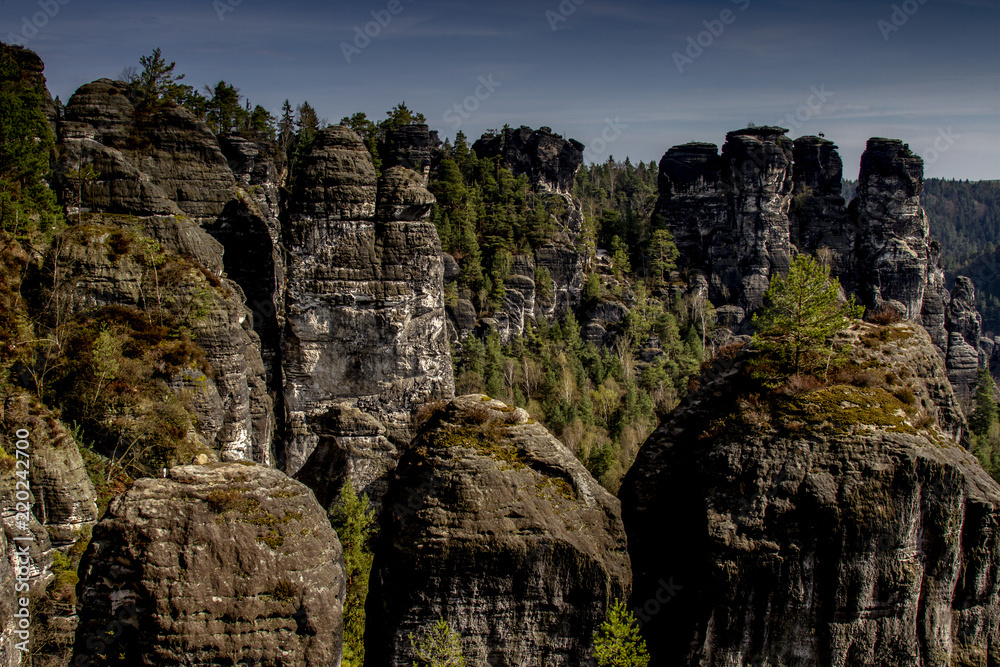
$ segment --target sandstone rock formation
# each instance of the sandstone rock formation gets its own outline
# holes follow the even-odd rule
[[[952,370],[952,378],[962,399],[970,395],[976,362],[971,361],[980,343],[974,328],[948,319],[969,311],[963,294],[952,309],[939,260],[939,247],[929,236],[928,222],[918,200],[922,187],[922,161],[899,140],[871,138],[862,159],[857,195],[848,208],[840,194],[842,164],[834,144],[823,138],[805,136],[790,143],[781,127],[752,127],[729,133],[720,155],[713,144],[691,143],[669,149],[660,162],[659,195],[653,219],[671,230],[685,266],[709,281],[708,297],[717,308],[721,325],[745,332],[773,273],[786,271],[790,256],[801,251],[813,254],[829,266],[847,293],[873,311],[884,305],[923,325]],[[955,335],[959,329],[970,337]]]
[[[351,464],[356,488],[370,491],[376,499],[384,488],[385,474],[393,468],[399,451],[412,437],[411,410],[427,399],[450,397],[454,392],[443,299],[443,263],[434,224],[423,221],[434,198],[403,168],[390,168],[378,185],[370,155],[356,134],[342,126],[321,130],[294,186],[286,223],[287,276],[284,375],[287,424],[286,471],[307,478],[342,475],[344,471],[324,469],[332,460],[366,458]],[[375,436],[367,426],[361,432],[333,430],[319,424],[366,424],[366,420],[325,417],[355,410],[374,417],[384,428]],[[327,451],[332,447],[345,451],[344,456]]]
[[[752,127],[729,133],[720,157],[713,144],[688,144],[670,149],[660,163],[659,185],[660,195],[654,214],[656,220],[670,229],[688,266],[704,273],[709,279],[711,300],[716,306],[730,305],[738,310],[738,322],[759,306],[772,272],[786,272],[791,251],[788,215],[793,184],[792,148],[783,128]]]
[[[181,107],[166,105],[150,110],[135,106],[121,83],[103,79],[82,86],[66,105],[65,120],[59,125],[61,157],[56,173],[73,222],[86,221],[155,239],[174,261],[187,265],[189,280],[181,288],[182,294],[167,294],[164,300],[178,302],[212,295],[212,302],[192,324],[197,343],[204,349],[216,376],[208,393],[216,393],[223,407],[222,424],[217,430],[211,417],[205,423],[212,433],[201,436],[225,458],[270,461],[274,419],[259,343],[241,288],[224,277],[223,247],[202,228],[217,223],[230,202],[238,201],[241,191],[217,140],[207,126]],[[63,286],[75,310],[102,305],[117,304],[146,308],[155,294],[155,307],[163,307],[164,297],[158,288],[159,275],[150,268],[151,256],[135,256],[131,262],[119,262],[116,256],[103,257],[99,252],[81,251],[68,268],[69,278]],[[94,168],[95,178],[79,178],[79,170],[88,165]]]
[[[77,630],[74,664],[138,665],[143,664],[231,664],[327,666],[340,664],[342,621],[345,580],[340,544],[323,510],[307,488],[269,467],[235,463],[172,468],[166,478],[144,478],[115,500],[97,528],[80,568],[80,624]]]
[[[414,171],[425,177],[431,165],[433,154],[440,144],[437,131],[430,131],[426,124],[411,124],[388,131],[384,145],[380,147],[379,154],[382,159],[382,166],[383,170],[398,166]]]
[[[911,321],[920,318],[929,273],[938,268],[930,243],[927,220],[919,201],[922,184],[923,161],[898,140],[871,138],[862,157],[856,198],[851,203],[851,212],[858,229],[857,247],[860,301],[870,307],[877,307],[886,301],[902,308],[902,314]]]
[[[571,194],[576,172],[583,159],[583,144],[573,139],[565,140],[545,126],[535,130],[522,125],[519,129],[506,128],[499,134],[485,135],[473,144],[472,149],[480,158],[500,157],[504,165],[516,175],[525,174],[534,185],[544,191]]]
[[[792,244],[800,251],[818,255],[831,267],[831,272],[838,277],[846,290],[853,291],[857,278],[853,273],[854,249],[857,233],[847,212],[844,198],[841,194],[843,167],[835,143],[821,137],[805,136],[795,140],[793,146],[793,161],[794,183],[793,196],[789,211],[789,225]]]
[[[439,404],[403,457],[385,501],[383,531],[377,547],[368,604],[367,655],[371,664],[409,666],[415,655],[408,637],[442,617],[462,636],[463,650],[469,665],[586,665],[593,634],[609,603],[629,593],[629,563],[616,500],[593,479],[569,450],[521,410],[477,394]]]
[[[657,665],[780,664],[790,666],[825,664],[833,666],[987,664],[1000,656],[1000,539],[1000,487],[957,442],[964,423],[940,356],[922,328],[906,323],[888,327],[858,326],[843,339],[852,346],[853,371],[841,383],[769,397],[756,391],[738,362],[723,364],[683,406],[671,414],[644,444],[620,491],[635,576],[633,602],[645,614],[645,635]],[[669,603],[653,605],[664,579],[682,587]]]

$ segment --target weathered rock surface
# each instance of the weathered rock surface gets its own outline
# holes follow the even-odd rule
[[[964,276],[958,276],[954,288],[951,293],[946,317],[949,339],[946,360],[949,376],[959,398],[964,401],[971,400],[977,381],[978,371],[982,364],[979,346],[982,330],[982,319],[975,305],[975,288],[971,280]],[[982,360],[987,361],[984,354]]]
[[[778,127],[752,127],[729,133],[720,155],[713,144],[691,143],[669,149],[660,162],[659,196],[653,217],[671,230],[685,266],[709,280],[709,298],[716,307],[720,325],[745,331],[773,273],[786,271],[791,256],[800,251],[813,254],[830,267],[846,292],[873,311],[884,305],[923,325],[953,372],[951,376],[962,399],[970,394],[975,371],[972,359],[979,345],[978,336],[959,313],[970,313],[963,295],[952,309],[939,259],[941,250],[929,236],[927,220],[918,200],[922,187],[923,161],[898,140],[871,138],[862,159],[857,195],[847,208],[841,194],[842,162],[833,143],[821,137],[803,136],[791,143]],[[952,335],[960,329],[969,337]]]
[[[793,185],[792,148],[783,128],[751,127],[728,133],[720,156],[712,144],[693,143],[669,149],[660,163],[659,185],[660,195],[654,215],[665,223],[674,236],[687,266],[705,273],[710,283],[712,302],[718,306],[733,305],[746,314],[759,306],[772,273],[787,271],[791,250],[788,213]]]
[[[854,331],[853,361],[886,382],[828,386],[791,395],[771,404],[751,393],[738,362],[723,364],[688,402],[669,416],[643,446],[620,491],[635,577],[633,594],[656,665],[900,665],[991,664],[1000,658],[1000,487],[956,441],[963,421],[939,355],[924,330],[909,323],[881,330],[866,324]],[[662,582],[670,578],[681,589],[663,604]]]
[[[856,231],[846,209],[845,200],[841,195],[842,173],[842,161],[833,142],[820,137],[804,136],[795,140],[793,146],[794,191],[789,213],[791,242],[801,252],[807,252],[821,257],[831,268],[831,272],[838,276],[845,289],[852,291],[857,280],[853,268]]]
[[[930,245],[928,222],[919,202],[922,185],[923,161],[898,140],[875,138],[870,140],[862,157],[856,198],[851,202],[851,213],[858,227],[857,251],[858,269],[862,271],[859,288],[860,301],[870,308],[877,308],[884,300],[902,304],[905,318],[916,320],[921,314],[928,274],[936,268]]]
[[[573,139],[566,139],[552,132],[550,128],[544,126],[535,131],[525,125],[517,129],[508,128],[495,135],[485,135],[474,143],[472,148],[480,158],[501,157],[503,164],[516,176],[523,174],[528,176],[531,183],[543,191],[558,192],[567,195],[571,194],[576,172],[583,160],[583,144]]]
[[[74,661],[87,659],[110,665],[167,664],[232,664],[328,666],[340,664],[345,578],[340,544],[323,511],[307,488],[271,468],[233,463],[172,468],[165,479],[141,479],[115,501],[96,529],[80,570],[80,625],[77,631]],[[115,620],[121,625],[119,634],[107,631]]]
[[[253,269],[273,267],[280,256],[274,242],[278,234],[276,185],[266,165],[257,170],[254,151],[236,139],[226,143],[241,178],[239,185],[218,141],[206,125],[182,108],[169,105],[150,110],[135,106],[121,83],[103,79],[82,86],[68,103],[60,130],[61,153],[57,179],[72,214],[88,214],[88,221],[101,226],[120,227],[126,235],[142,234],[159,242],[174,266],[184,265],[182,272],[194,279],[181,281],[180,292],[163,294],[150,252],[102,255],[99,247],[77,253],[67,267],[71,279],[66,281],[72,312],[95,306],[117,304],[145,308],[194,303],[211,296],[213,301],[192,324],[196,342],[203,348],[216,375],[210,392],[217,393],[224,409],[223,423],[217,427],[212,400],[207,403],[201,436],[225,458],[272,461],[271,444],[275,426],[268,380],[273,378],[278,325],[272,319],[270,328],[260,327],[270,346],[267,368],[261,357],[262,346],[241,288],[222,273],[243,258],[234,248],[247,248],[255,261],[263,248],[263,262],[255,262]],[[266,297],[260,294],[259,283],[247,280],[256,302],[272,302],[281,267],[273,269]],[[213,228],[220,239],[230,242],[232,258],[223,262],[223,245],[208,235],[203,227]],[[89,164],[96,171],[94,178],[80,179],[75,173]],[[192,272],[204,269],[203,285]]]
[[[382,534],[376,551],[368,609],[366,651],[371,664],[408,666],[415,657],[408,637],[442,617],[461,635],[464,653],[469,665],[586,665],[593,633],[610,602],[629,593],[629,564],[616,501],[589,474],[568,449],[520,410],[480,395],[460,397],[438,407],[404,455],[386,499]]]
[[[37,414],[38,408],[32,409],[30,398],[22,394],[5,407],[30,416],[22,420],[21,426],[30,432],[30,482],[35,501],[31,512],[46,529],[53,547],[68,547],[80,539],[98,520],[95,489],[88,475],[76,443],[65,425],[48,412]]]
[[[434,197],[424,186],[422,176],[405,167],[395,166],[384,171],[378,186],[378,199],[376,209],[376,218],[382,221],[422,221],[427,218],[435,201]]]
[[[387,134],[385,144],[381,147],[379,154],[383,159],[382,166],[384,170],[397,166],[412,170],[422,175],[426,174],[431,165],[433,154],[440,144],[437,131],[430,131],[426,124],[413,124],[404,126],[391,130]]]
[[[433,223],[421,221],[433,199],[403,168],[389,169],[378,192],[370,155],[356,134],[339,125],[321,130],[302,170],[301,182],[295,186],[286,225],[287,275],[284,381],[288,434],[285,469],[291,474],[299,473],[316,450],[321,437],[312,423],[333,409],[355,408],[379,421],[396,447],[407,444],[412,436],[411,410],[425,400],[451,396],[454,392],[444,308],[441,249]],[[352,438],[360,434],[325,430],[328,445],[346,447],[338,438]],[[367,480],[353,480],[358,488],[376,491]],[[320,452],[316,461],[334,461],[329,452]],[[375,218],[376,202],[386,217]],[[323,471],[319,475],[339,476],[339,472]],[[394,467],[394,458],[388,459],[387,469]],[[387,451],[382,442],[371,446]],[[302,471],[302,475],[316,476],[317,472]]]

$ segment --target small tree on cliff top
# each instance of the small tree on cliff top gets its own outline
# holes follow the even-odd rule
[[[854,305],[853,296],[845,303],[838,301],[840,286],[836,278],[830,278],[829,269],[807,255],[799,255],[792,264],[786,276],[774,275],[764,296],[764,305],[752,318],[756,331],[753,338],[754,348],[795,374],[812,371],[815,360],[832,354],[832,340],[835,334],[848,326],[852,320],[861,316],[864,307]]]

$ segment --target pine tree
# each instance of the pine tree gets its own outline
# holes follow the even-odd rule
[[[46,229],[61,222],[62,216],[55,194],[46,182],[51,175],[50,156],[54,148],[54,136],[42,108],[43,91],[21,67],[15,56],[18,48],[0,44],[0,122],[0,226],[5,231],[20,234],[35,228]]]
[[[667,274],[675,268],[679,252],[673,240],[671,233],[666,229],[658,229],[653,232],[649,245],[650,265],[656,285],[661,285]]]
[[[608,609],[606,618],[594,636],[594,649],[593,656],[600,667],[646,667],[650,659],[645,643],[640,634],[636,619],[632,613],[626,609],[624,602],[617,601]]]
[[[143,105],[154,105],[158,103],[167,103],[176,101],[185,91],[185,87],[177,83],[184,78],[184,74],[174,75],[175,62],[166,63],[159,48],[155,48],[149,56],[140,56],[140,64],[143,70],[138,73],[134,88],[143,96]]]
[[[824,353],[832,353],[832,337],[862,314],[864,308],[855,305],[852,296],[846,304],[838,301],[839,282],[829,277],[829,268],[822,265],[810,256],[805,254],[797,256],[786,276],[774,275],[764,296],[764,305],[753,317],[752,321],[756,329],[753,339],[754,348],[778,363],[790,366],[791,374],[812,371],[815,357]]]
[[[1000,422],[997,403],[994,398],[994,382],[988,370],[980,368],[974,400],[975,407],[968,419],[971,435],[971,451],[979,460],[984,469],[1000,482]]]
[[[365,654],[363,641],[366,617],[365,604],[373,558],[370,542],[376,530],[375,510],[371,508],[367,497],[357,495],[348,479],[341,488],[338,501],[329,511],[331,523],[336,530],[342,547],[347,584],[347,593],[344,605],[343,659],[344,667],[362,667]]]

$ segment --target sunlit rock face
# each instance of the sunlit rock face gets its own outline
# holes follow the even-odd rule
[[[376,500],[384,489],[385,477],[412,436],[411,414],[415,406],[427,400],[452,396],[454,391],[445,317],[441,247],[433,224],[425,221],[434,200],[414,173],[398,166],[388,170],[378,182],[370,155],[355,132],[340,126],[325,128],[318,135],[292,191],[285,223],[287,266],[283,347],[284,396],[287,418],[286,471],[303,479],[343,478],[349,474],[357,489],[369,491]],[[371,426],[368,420],[352,415],[356,411],[372,418],[379,426]]]

